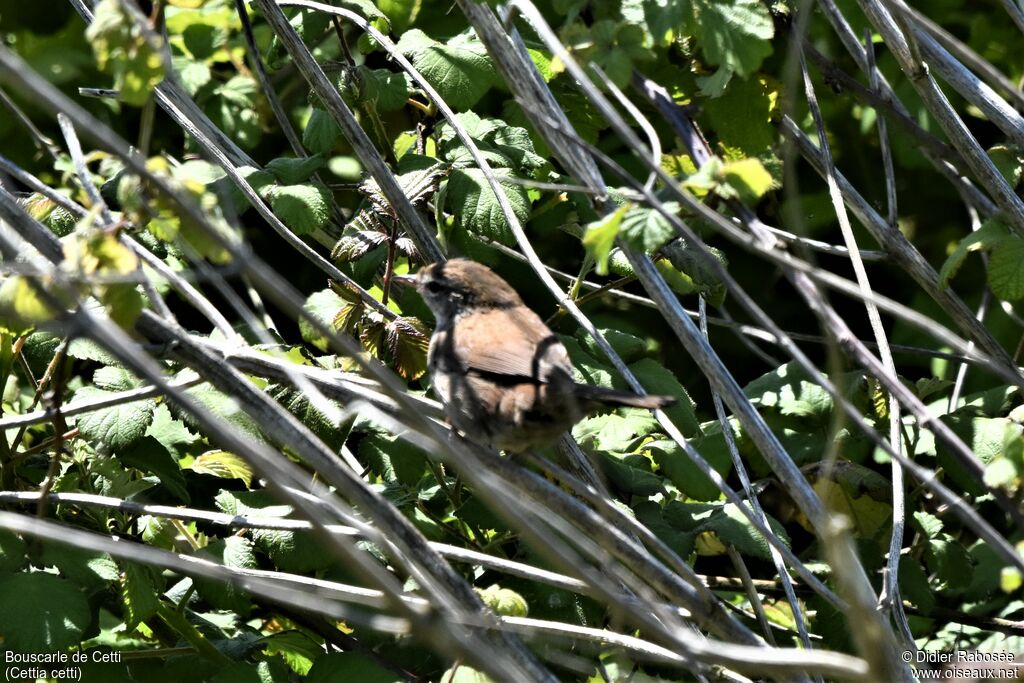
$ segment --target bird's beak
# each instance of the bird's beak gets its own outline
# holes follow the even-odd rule
[[[418,274],[413,274],[397,275],[397,274],[392,276],[392,280],[406,286],[416,287],[418,282]]]

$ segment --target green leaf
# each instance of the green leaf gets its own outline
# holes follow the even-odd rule
[[[403,72],[394,72],[387,69],[371,69],[361,64],[356,70],[361,83],[361,99],[373,104],[377,111],[383,113],[398,110],[404,107],[408,98],[411,85],[408,75]]]
[[[503,616],[526,617],[529,611],[527,602],[519,593],[507,588],[503,588],[496,583],[484,589],[475,589],[485,604],[497,614]]]
[[[988,156],[1012,189],[1020,183],[1024,167],[1024,156],[1016,145],[1009,145],[999,144],[987,150]]]
[[[107,553],[83,550],[48,542],[43,548],[40,558],[33,562],[40,566],[55,566],[64,578],[89,590],[100,590],[106,588],[110,583],[119,579],[120,574],[117,564]]]
[[[666,278],[675,291],[683,294],[698,292],[704,295],[712,306],[720,306],[724,301],[728,290],[725,282],[710,261],[714,260],[727,269],[728,263],[723,252],[712,247],[706,247],[710,252],[710,256],[690,246],[685,240],[679,239],[671,242],[664,247],[662,251],[673,268],[677,278],[684,281],[675,283],[674,279]],[[660,265],[663,261],[656,261],[660,271],[664,271],[664,267]]]
[[[939,278],[939,283],[942,288],[948,287],[951,279],[956,275],[969,253],[975,251],[989,251],[1011,235],[1009,228],[998,217],[987,220],[976,230],[959,242],[956,248],[947,258],[940,269]]]
[[[266,166],[266,170],[274,175],[281,184],[288,185],[297,185],[304,182],[324,164],[324,160],[318,153],[304,158],[284,157],[271,160]]]
[[[15,336],[21,336],[37,325],[52,319],[55,313],[40,297],[36,287],[24,276],[17,275],[6,278],[0,286],[0,330],[6,331]]]
[[[492,118],[482,118],[473,111],[456,114],[456,122],[476,144],[480,153],[490,166],[511,168],[520,173],[528,173],[545,166],[547,160],[535,153],[533,140],[528,131],[522,127],[511,125],[506,121]],[[453,126],[446,122],[439,126],[439,151],[442,159],[457,167],[463,167],[476,165],[471,153],[456,134]]]
[[[221,450],[213,450],[202,454],[195,458],[189,468],[193,471],[199,473],[227,479],[240,479],[247,488],[251,486],[253,473],[252,469],[244,459],[232,453]]]
[[[476,168],[453,170],[447,182],[446,196],[448,205],[460,225],[469,232],[476,233],[506,245],[514,244],[514,238],[499,204],[497,197],[491,189],[482,171]],[[507,180],[509,173],[504,169],[493,169],[496,179],[508,198],[512,211],[521,224],[525,224],[529,217],[531,203],[526,189]]]
[[[599,455],[599,462],[603,473],[614,487],[628,495],[646,496],[665,495],[665,488],[662,482],[662,477],[649,470],[650,462],[646,457],[633,455],[618,456],[602,451]]]
[[[948,534],[944,533],[929,541],[925,555],[925,562],[930,571],[934,572],[942,582],[945,588],[952,589],[961,589],[970,585],[973,572],[973,562],[965,547]]]
[[[620,410],[622,414],[611,413],[586,417],[574,426],[573,435],[582,447],[588,450],[621,453],[630,452],[641,439],[654,432],[659,428],[657,420],[646,410],[628,408]]]
[[[195,553],[197,557],[216,562],[229,567],[247,569],[257,569],[257,563],[254,553],[254,545],[249,539],[236,536],[231,536],[225,539],[217,539]],[[241,615],[247,614],[252,606],[251,599],[245,591],[222,581],[195,578],[194,584],[199,594],[216,609],[230,610]]]
[[[10,573],[17,572],[25,566],[27,558],[26,551],[27,546],[25,542],[21,537],[14,533],[6,530],[0,530],[0,572],[5,573]]]
[[[721,171],[724,184],[730,188],[741,201],[751,205],[755,204],[775,185],[775,181],[759,160],[755,158],[747,158],[736,161],[731,161],[725,164]]]
[[[369,657],[359,653],[346,652],[344,653],[332,653],[318,657],[305,680],[308,683],[336,683],[340,681],[350,681],[362,683],[401,683],[404,678],[382,667]]]
[[[624,362],[629,363],[640,360],[647,354],[649,347],[649,341],[630,333],[615,329],[602,328],[598,330]],[[598,357],[603,356],[603,352],[597,344],[593,337],[580,327],[576,334],[576,338],[585,350],[592,355]]]
[[[899,572],[899,584],[901,597],[909,601],[925,615],[929,614],[936,605],[936,598],[929,585],[928,576],[918,560],[912,557],[904,557],[900,559]]]
[[[650,254],[658,250],[676,236],[675,230],[669,222],[659,211],[648,207],[634,206],[627,211],[622,219],[619,231],[620,236],[626,244],[633,248]],[[667,202],[662,205],[669,213],[676,214],[681,209],[676,202]]]
[[[184,476],[176,458],[172,454],[162,443],[152,436],[143,436],[128,447],[121,449],[117,455],[123,464],[140,470],[147,473],[155,474],[171,493],[184,503],[190,502]]]
[[[1018,449],[1023,427],[1014,421],[1004,418],[989,418],[955,414],[941,418],[966,444],[983,466],[987,466],[1002,457],[1008,448]],[[983,484],[975,479],[941,441],[936,446],[937,459],[950,479],[958,484],[963,490],[972,495],[982,495],[986,492]]]
[[[750,522],[734,504],[710,503],[681,503],[677,501],[671,501],[665,506],[665,517],[672,525],[685,531],[692,531],[698,534],[696,546],[699,554],[710,555],[725,553],[725,545],[732,545],[742,554],[766,560],[770,559],[769,544]],[[785,530],[779,522],[769,517],[769,528],[788,546],[789,540]]]
[[[266,187],[261,194],[268,199],[275,214],[298,235],[305,235],[311,233],[325,225],[330,216],[331,193],[324,186],[314,183],[313,184],[277,185]]]
[[[1016,236],[1012,236],[996,243],[993,247],[989,261],[988,282],[994,294],[1003,300],[1014,301],[1024,297],[1024,239]]]
[[[721,491],[698,467],[675,441],[667,439],[660,439],[643,444],[642,449],[650,454],[662,473],[669,478],[679,491],[695,501],[713,501],[719,498]],[[693,444],[702,457],[723,477],[727,477],[732,465],[731,458],[726,448],[703,448],[704,443],[716,440],[715,435]],[[720,433],[716,438],[724,440]]]
[[[408,487],[415,487],[424,475],[428,461],[427,452],[396,436],[382,432],[372,431],[359,442],[358,453],[360,459],[367,462],[371,470],[386,482],[397,482]]]
[[[115,452],[125,449],[143,436],[152,420],[156,404],[155,399],[144,399],[105,408],[81,415],[77,419],[77,426],[82,436],[95,445],[101,445]],[[96,400],[112,397],[115,393],[87,386],[75,391],[74,400]]]
[[[746,79],[733,79],[719,96],[711,97],[703,103],[709,121],[722,147],[727,151],[751,158],[768,152],[777,137],[771,118],[778,96],[777,86],[772,82],[762,78],[753,77]],[[720,69],[719,73],[728,73],[728,69]]]
[[[332,149],[341,135],[341,130],[331,114],[319,108],[313,107],[310,116],[303,131],[302,143],[304,147],[315,153],[326,154]]]
[[[820,424],[825,424],[830,419],[832,408],[832,398],[825,389],[809,380],[807,374],[794,362],[790,362],[762,376],[744,387],[744,392],[751,400],[754,405],[761,408],[773,408],[783,415],[809,418]]]
[[[120,0],[102,0],[94,9],[93,21],[84,33],[92,45],[99,69],[114,74],[115,87],[119,92],[119,99],[128,104],[140,106],[146,102],[153,90],[164,78],[164,63],[162,57],[162,41],[157,32],[144,33],[131,13],[127,11]]]
[[[469,109],[498,82],[498,76],[484,46],[472,35],[465,33],[459,34],[443,44],[432,39],[419,29],[413,29],[403,34],[397,45],[398,49],[412,60],[413,64],[447,104],[457,111],[463,111]]]
[[[67,581],[53,575],[39,572],[0,577],[0,632],[6,649],[25,653],[34,652],[38,653],[64,651],[79,641],[91,618],[91,611],[83,593]]]
[[[109,366],[105,366],[96,370],[93,375],[93,384],[98,388],[110,391],[125,391],[135,388],[141,384],[138,378],[124,368]]]
[[[145,434],[154,438],[175,457],[181,457],[192,445],[198,441],[199,437],[189,431],[182,421],[174,419],[166,404],[161,403],[155,410],[152,421]]]
[[[203,384],[185,391],[194,400],[198,401],[206,412],[219,419],[227,421],[244,433],[260,442],[266,442],[259,426],[239,405],[235,399],[211,387],[207,384]],[[182,412],[180,416],[185,422],[193,427],[198,428],[190,412]]]
[[[274,384],[267,388],[267,393],[286,408],[290,413],[296,417],[333,451],[339,451],[347,436],[349,431],[350,422],[340,425],[333,422],[310,401],[303,392],[292,388],[288,385]],[[335,402],[331,402],[340,413],[342,407]]]
[[[335,175],[344,180],[353,182],[359,180],[362,176],[362,167],[360,163],[356,158],[349,156],[335,156],[330,159],[328,163],[328,169]]]
[[[675,425],[688,437],[694,436],[700,433],[699,423],[696,417],[694,404],[685,388],[672,373],[656,361],[650,358],[645,358],[630,365],[630,369],[643,384],[648,393],[672,396],[676,398],[678,402],[673,406],[663,410],[670,417]],[[624,382],[616,382],[616,386],[623,389],[627,388]]]
[[[313,572],[329,568],[336,562],[334,556],[327,552],[322,542],[309,532],[261,529],[253,532],[253,539],[257,546],[267,554],[278,569],[282,571],[300,573]]]
[[[271,634],[263,638],[264,652],[269,656],[279,655],[293,671],[301,676],[307,675],[312,666],[315,659],[323,654],[319,645],[309,636],[297,630],[289,630]]]
[[[768,7],[758,0],[689,0],[690,15],[686,31],[692,34],[708,62],[713,65],[727,67],[741,76],[747,77],[759,69],[765,57],[772,53],[771,39],[774,35],[774,27]]]
[[[677,32],[682,25],[686,17],[686,3],[675,0],[623,0],[621,6],[622,17],[629,23],[640,27],[644,32],[646,46],[666,47],[671,44]]]
[[[344,299],[331,289],[325,289],[314,293],[309,296],[303,308],[306,312],[329,328],[333,328],[335,319],[341,309],[345,307],[347,303]],[[327,351],[329,341],[304,318],[299,318],[299,330],[304,341],[313,345],[322,351]]]
[[[132,631],[140,624],[154,615],[159,607],[159,601],[150,568],[127,561],[124,566],[124,572],[121,578],[121,596],[124,607],[124,621],[127,631]]]
[[[587,225],[582,240],[583,244],[594,259],[597,273],[603,276],[608,274],[608,258],[619,232],[624,217],[630,208],[627,204],[620,207],[615,211]]]

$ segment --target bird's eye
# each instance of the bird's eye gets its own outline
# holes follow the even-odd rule
[[[424,284],[424,288],[431,293],[438,293],[442,291],[443,287],[438,281],[434,280],[429,280]]]

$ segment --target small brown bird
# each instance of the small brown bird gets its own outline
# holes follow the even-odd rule
[[[669,406],[677,400],[669,396],[647,396],[577,383],[573,380],[573,368],[567,350],[536,313],[530,310],[507,282],[483,264],[464,259],[454,259],[426,267],[407,281],[413,281],[436,317],[436,327],[430,342],[428,365],[434,389],[444,406],[451,423],[472,441],[512,452],[521,452],[531,447],[551,444],[587,414],[604,406],[624,406],[653,409]]]

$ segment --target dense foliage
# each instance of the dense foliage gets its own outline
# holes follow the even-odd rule
[[[1024,15],[1010,3],[806,2],[763,0],[569,0],[477,5],[471,0],[252,0],[76,0],[47,7],[0,1],[0,378],[4,379],[0,447],[0,640],[14,653],[89,652],[82,681],[262,681],[691,680],[725,675],[886,679],[912,675],[902,655],[921,650],[1024,653],[1021,613],[1024,443],[1019,357],[1024,322],[1014,303],[1024,297],[1024,93]],[[426,355],[433,319],[417,293],[393,279],[443,255],[467,255],[500,271],[563,338],[583,382],[679,397],[663,414],[627,408],[586,417],[556,451],[500,458],[452,437],[431,394]],[[789,660],[769,666],[754,648],[778,647]]]

